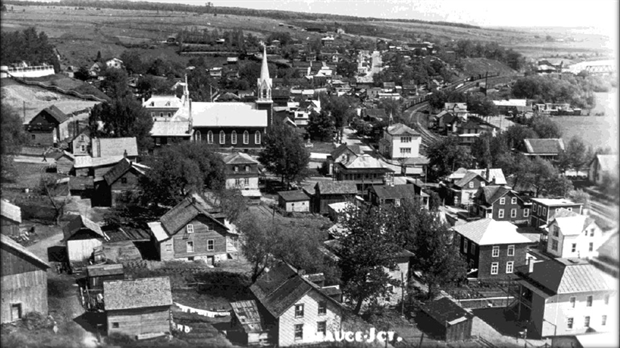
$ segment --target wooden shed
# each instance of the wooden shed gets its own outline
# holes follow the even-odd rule
[[[270,342],[270,330],[265,327],[265,324],[259,313],[258,304],[253,300],[245,301],[231,302],[232,312],[231,329],[228,333],[228,337],[237,343],[246,346],[254,346],[266,344]]]
[[[87,218],[81,215],[76,215],[64,226],[63,231],[67,249],[68,259],[70,263],[75,263],[87,262],[95,249],[102,246],[104,240],[108,239],[101,229],[101,227]]]
[[[173,304],[169,277],[155,277],[130,280],[104,281],[103,286],[103,293],[107,323],[107,329],[108,335],[115,333],[127,334],[138,339],[160,336],[171,332],[171,316],[170,309]]]
[[[18,236],[20,231],[19,228],[22,221],[21,216],[21,208],[3,199],[0,202],[0,230],[2,234],[13,236]]]
[[[420,328],[435,337],[449,342],[461,341],[471,338],[472,325],[474,315],[468,312],[448,298],[446,297],[433,301],[422,307],[422,314],[419,322]]]
[[[25,313],[32,312],[37,312],[47,315],[48,311],[47,284],[47,271],[49,265],[9,237],[4,235],[0,235],[1,273],[1,285],[2,283],[1,296],[2,300],[0,313],[1,323],[13,322],[22,318]]]
[[[310,212],[310,197],[305,193],[301,190],[296,190],[294,191],[284,191],[278,192],[279,200],[279,206],[287,212]]]
[[[99,289],[103,288],[104,281],[117,280],[124,280],[124,269],[122,264],[102,264],[100,265],[92,265],[87,267],[87,273],[88,287],[91,289]]]

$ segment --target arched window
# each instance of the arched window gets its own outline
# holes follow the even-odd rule
[[[260,131],[256,131],[255,134],[255,144],[260,144],[261,142],[261,135]]]
[[[248,131],[244,131],[243,138],[243,142],[244,144],[248,144],[249,142],[249,133]]]
[[[231,134],[231,143],[233,144],[237,144],[237,135],[236,131],[233,130]]]
[[[201,131],[199,130],[197,130],[194,135],[194,140],[198,142],[201,142]]]
[[[225,133],[224,131],[220,131],[219,136],[219,142],[220,144],[224,144],[225,142]]]
[[[213,142],[213,135],[212,131],[208,131],[207,136],[207,142],[208,144],[212,144]]]

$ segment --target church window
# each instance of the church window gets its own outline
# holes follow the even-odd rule
[[[247,131],[245,131],[243,135],[243,142],[244,144],[248,144],[249,142],[249,132]]]

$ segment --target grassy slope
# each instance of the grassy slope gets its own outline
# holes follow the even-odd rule
[[[483,58],[470,58],[466,59],[463,59],[463,76],[476,76],[480,74],[483,75],[488,71],[489,74],[493,74],[499,73],[502,75],[509,75],[517,73],[513,69],[502,63],[497,61]]]

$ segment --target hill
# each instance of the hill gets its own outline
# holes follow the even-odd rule
[[[494,75],[498,73],[501,75],[511,75],[517,73],[517,72],[506,65],[498,61],[484,58],[462,58],[463,65],[461,73],[464,77],[481,75],[484,76],[488,72],[489,75]]]

